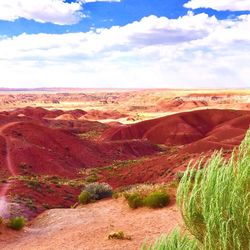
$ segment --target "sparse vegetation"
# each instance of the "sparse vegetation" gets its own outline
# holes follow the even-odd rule
[[[90,202],[91,198],[91,197],[90,193],[84,190],[85,191],[82,191],[78,197],[78,201],[82,204],[86,204]]]
[[[125,196],[128,202],[129,207],[133,209],[135,209],[139,207],[142,207],[143,205],[143,199],[140,195],[139,193],[135,193],[131,194],[127,196]]]
[[[78,201],[82,204],[86,204],[92,201],[100,200],[105,198],[112,197],[113,191],[112,192],[112,188],[109,184],[105,183],[98,183],[97,182],[93,183],[87,184],[83,190],[78,197]]]
[[[20,230],[25,226],[26,222],[25,218],[23,217],[13,217],[15,218],[11,218],[8,223],[8,227],[9,227],[14,230]]]
[[[169,195],[166,192],[162,191],[156,191],[151,193],[143,199],[143,204],[148,207],[153,208],[160,208],[164,207],[169,203],[170,199]]]
[[[142,246],[141,250],[198,250],[197,242],[193,239],[191,239],[187,236],[186,235],[182,235],[179,230],[174,230],[170,235],[166,236],[162,236],[158,239],[152,244],[146,244],[146,243]]]
[[[95,182],[96,183],[91,183],[86,185],[84,190],[89,193],[92,200],[98,200],[110,197],[112,197],[112,188],[109,184],[105,183],[101,183]]]
[[[88,183],[93,183],[97,182],[98,178],[98,176],[94,173],[90,175],[91,176],[86,177],[85,181]]]
[[[113,232],[109,234],[108,239],[112,239],[125,240],[130,240],[132,239],[131,236],[124,235],[126,234],[122,231],[117,231],[119,232]]]
[[[128,203],[129,207],[135,209],[139,207],[146,206],[152,208],[160,208],[165,206],[169,203],[170,199],[170,198],[166,190],[166,186],[162,184],[152,185],[141,184],[131,188],[131,189],[124,192],[123,191],[123,196],[124,196]]]

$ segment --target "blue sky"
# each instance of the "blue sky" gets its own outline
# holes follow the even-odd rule
[[[250,65],[250,5],[249,0],[155,0],[73,0],[69,1],[57,0],[1,0],[0,5],[0,80],[0,87],[81,87],[122,88],[127,87],[150,88],[158,87],[175,88],[217,88],[250,87],[250,79],[249,75]]]

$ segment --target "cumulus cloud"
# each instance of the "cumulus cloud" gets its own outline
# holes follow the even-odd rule
[[[139,21],[121,27],[117,26],[107,29],[99,29],[88,32],[61,34],[44,34],[30,35],[24,34],[10,38],[3,37],[0,41],[0,66],[1,70],[0,81],[0,86],[10,87],[33,86],[55,86],[96,87],[169,87],[180,88],[197,87],[250,87],[250,78],[248,73],[250,66],[250,15],[243,15],[235,20],[219,20],[204,14],[195,15],[191,11],[185,16],[175,19],[152,16],[146,17]]]
[[[211,8],[220,11],[226,10],[235,11],[242,11],[247,10],[245,11],[250,11],[250,1],[248,0],[191,0],[185,4],[184,3],[184,7],[193,9],[202,8]]]
[[[60,25],[66,25],[78,23],[84,16],[83,12],[83,4],[85,3],[103,1],[110,2],[114,1],[119,3],[119,0],[81,0],[69,3],[64,0],[0,0],[0,20],[14,21],[19,18],[24,18],[30,20],[34,20],[38,22],[44,23],[48,22]]]

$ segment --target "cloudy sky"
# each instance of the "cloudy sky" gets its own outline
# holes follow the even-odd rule
[[[243,88],[250,87],[250,0],[244,0],[74,0],[0,0],[0,87],[82,87],[91,88],[95,87],[106,88],[209,88]]]

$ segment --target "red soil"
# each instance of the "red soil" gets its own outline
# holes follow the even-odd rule
[[[136,142],[129,142],[120,144],[118,148],[118,143],[97,143],[81,139],[78,137],[68,132],[56,129],[49,128],[41,125],[29,122],[20,122],[11,124],[2,131],[3,136],[9,139],[9,145],[14,171],[21,174],[20,165],[21,163],[25,163],[29,166],[31,173],[66,176],[71,177],[76,175],[79,169],[103,165],[117,159],[127,159],[133,157],[141,156],[154,153],[157,150],[152,145],[147,142],[140,141]],[[2,163],[6,156],[6,151],[2,150],[0,157]],[[5,143],[1,139],[2,145]]]
[[[58,176],[70,178],[79,178],[79,171],[89,168],[98,167],[98,181],[106,181],[114,187],[119,187],[137,183],[170,181],[174,179],[178,171],[184,170],[191,159],[196,160],[200,158],[201,154],[209,158],[213,151],[222,148],[227,149],[229,154],[231,149],[241,142],[250,123],[250,111],[222,110],[203,110],[181,113],[130,125],[119,125],[112,127],[95,121],[77,120],[61,120],[42,118],[61,113],[57,111],[50,111],[26,108],[26,116],[20,116],[19,112],[1,112],[0,117],[0,177],[5,178],[12,175],[43,175]],[[64,202],[64,192],[68,187],[62,187],[58,192],[58,199],[50,200],[52,196],[45,191],[46,187],[41,187],[43,195],[38,196],[36,190],[28,190],[23,183],[16,181],[7,192],[10,196],[16,194],[24,197],[26,192],[36,201],[38,209],[31,216],[41,211],[43,202],[54,205],[59,204],[72,205],[72,202],[77,200],[78,187],[70,191],[74,197],[69,203]],[[69,115],[77,117],[82,111],[73,112]],[[97,142],[93,137],[103,132],[101,137]],[[153,144],[165,144],[162,150]],[[90,138],[82,136],[87,134]],[[117,164],[117,160],[123,161]]]
[[[29,186],[27,182],[16,180],[9,182],[7,194],[8,202],[13,205],[18,205],[19,209],[12,210],[10,205],[10,207],[6,213],[7,214],[6,218],[20,215],[20,214],[24,215],[29,219],[33,218],[38,214],[49,208],[64,208],[69,207],[75,204],[82,187],[78,187],[67,185],[48,184],[40,182],[35,186]],[[2,189],[2,185],[0,185],[0,189]]]
[[[176,145],[182,145],[191,144],[188,146],[192,147],[192,143],[202,140],[201,141],[198,147],[194,143],[194,147],[199,149],[199,153],[210,149],[229,148],[240,143],[250,123],[250,111],[220,110],[214,110],[210,109],[208,110],[203,110],[180,113],[160,118],[141,122],[136,124],[120,126],[121,127],[112,128],[107,131],[101,136],[101,140],[109,141],[129,139],[147,139],[153,143],[157,144]]]
[[[63,114],[61,115],[56,117],[55,119],[58,120],[74,120],[77,118],[71,114]]]
[[[85,114],[86,114],[86,112],[82,110],[79,109],[66,111],[58,110],[49,110],[39,107],[33,108],[35,107],[26,107],[24,108],[19,108],[12,111],[6,112],[0,112],[3,114],[16,117],[16,116],[20,116],[20,117],[24,116],[39,120],[43,118],[55,118],[61,115],[66,114],[71,115],[76,119]]]
[[[189,110],[194,109],[202,107],[206,107],[210,105],[205,101],[195,101],[189,100],[191,101],[184,100],[181,98],[177,97],[169,101],[162,101],[158,102],[155,108],[153,108],[157,111],[168,111]]]

